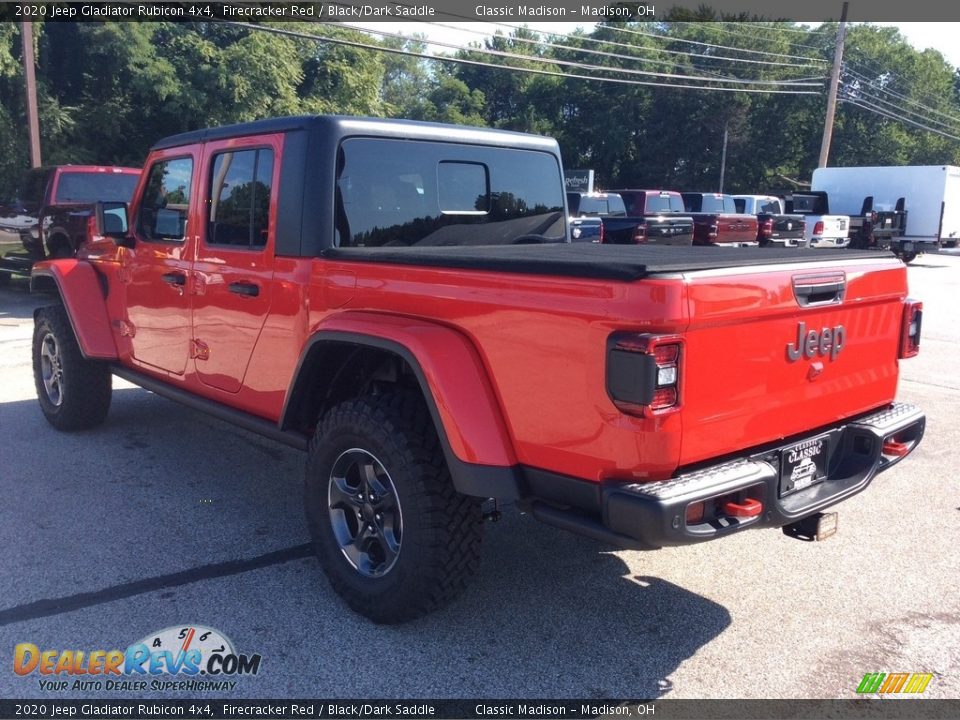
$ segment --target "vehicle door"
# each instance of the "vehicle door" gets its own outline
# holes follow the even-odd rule
[[[200,145],[191,145],[161,151],[155,155],[131,207],[132,248],[121,252],[121,271],[118,276],[126,285],[127,322],[120,332],[130,337],[133,360],[137,364],[179,375],[185,372],[189,352],[190,328],[190,297],[186,289],[197,226],[195,168],[199,167]]]
[[[274,263],[274,237],[276,222],[276,196],[279,185],[279,164],[283,143],[283,134],[268,135],[207,142],[204,151],[201,195],[204,199],[198,249],[192,271],[193,312],[193,341],[192,354],[199,380],[209,386],[232,393],[239,392],[255,345],[270,309]]]

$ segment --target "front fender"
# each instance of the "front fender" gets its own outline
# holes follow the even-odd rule
[[[476,496],[515,499],[521,494],[516,457],[508,430],[482,360],[471,342],[461,333],[448,327],[420,319],[358,311],[347,311],[328,318],[315,329],[301,357],[297,376],[311,350],[317,343],[344,342],[361,344],[392,352],[404,359],[416,375],[433,418],[444,449],[455,485],[460,492]],[[287,399],[296,386],[296,375]]]
[[[61,259],[38,262],[33,266],[31,276],[31,288],[36,289],[43,284],[41,279],[53,281],[65,308],[82,354],[87,358],[110,360],[118,357],[105,302],[104,292],[99,275],[89,262],[75,259]]]

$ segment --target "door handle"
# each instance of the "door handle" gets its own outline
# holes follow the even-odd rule
[[[260,288],[257,284],[245,282],[233,282],[228,285],[229,292],[243,296],[254,297],[258,296]]]
[[[185,273],[179,272],[170,272],[162,275],[163,281],[171,285],[184,286],[186,282],[186,277]]]

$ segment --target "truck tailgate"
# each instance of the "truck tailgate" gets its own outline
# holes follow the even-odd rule
[[[682,384],[683,437],[680,464],[686,465],[809,431],[891,403],[895,396],[902,303],[906,295],[906,269],[900,262],[859,260],[808,265],[787,264],[768,269],[755,268],[686,274],[690,322],[686,332]],[[834,298],[830,288],[838,287]]]

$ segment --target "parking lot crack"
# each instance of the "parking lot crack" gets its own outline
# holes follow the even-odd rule
[[[58,598],[38,600],[0,611],[0,626],[53,616],[156,591],[220,577],[229,576],[309,557],[313,555],[312,545],[306,543],[254,557],[205,565],[174,573],[152,577],[121,584],[95,591]]]

